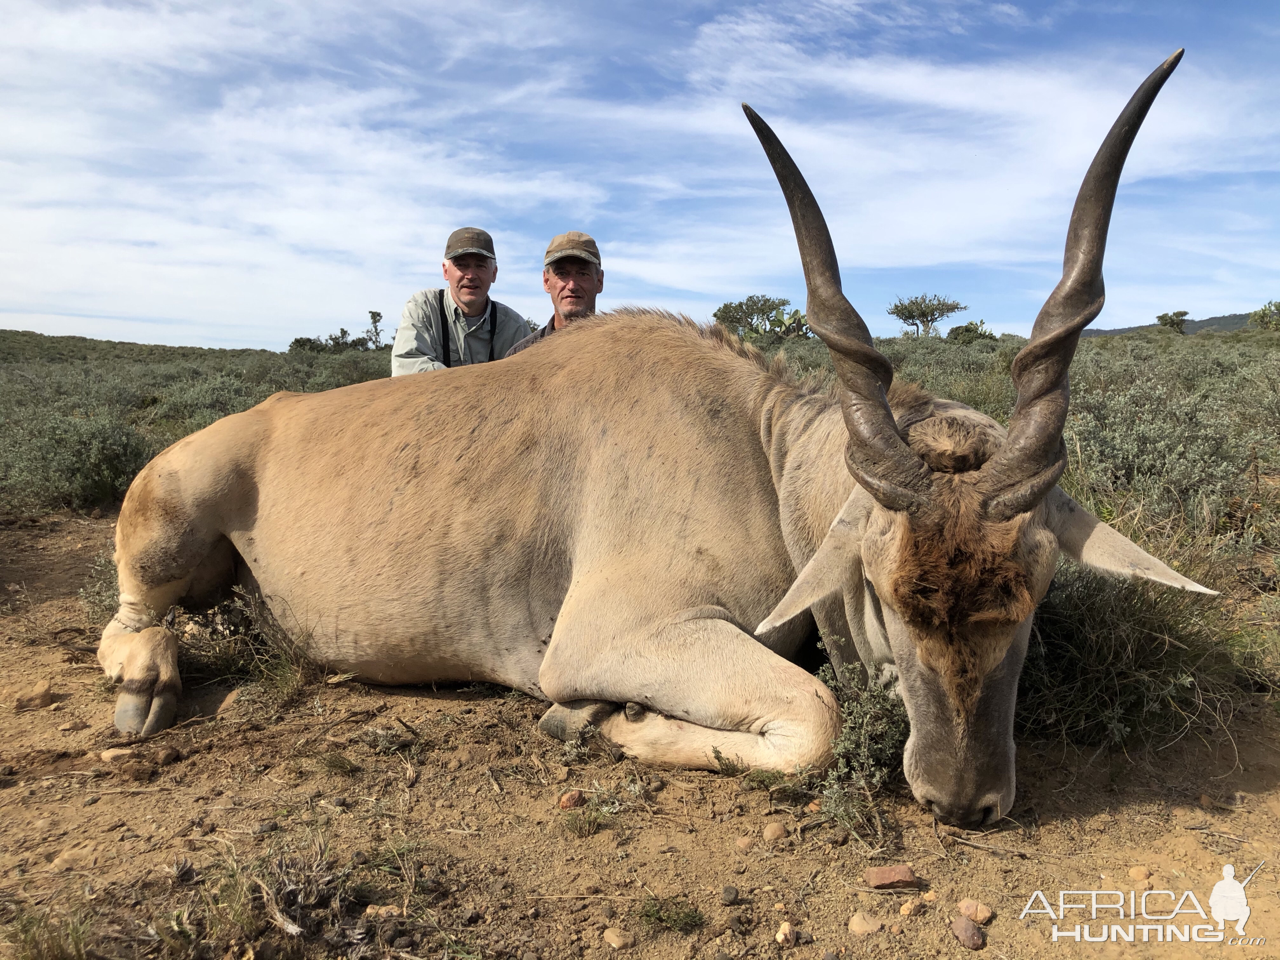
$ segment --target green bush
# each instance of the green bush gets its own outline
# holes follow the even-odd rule
[[[4,510],[34,513],[65,507],[81,509],[109,505],[120,498],[139,469],[164,447],[224,416],[245,410],[281,390],[312,392],[388,376],[390,363],[389,350],[348,350],[336,353],[277,353],[259,350],[212,350],[128,344],[73,337],[48,337],[28,332],[0,331],[0,504]]]

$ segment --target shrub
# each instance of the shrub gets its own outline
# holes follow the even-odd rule
[[[976,322],[970,321],[962,325],[953,326],[946,334],[946,341],[964,344],[971,344],[981,340],[996,340],[996,335],[987,328],[983,319]]]

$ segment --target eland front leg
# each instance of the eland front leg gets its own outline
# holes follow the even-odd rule
[[[543,693],[559,704],[581,701],[605,701],[629,706],[605,717],[597,725],[604,736],[629,756],[649,764],[718,770],[717,755],[745,766],[789,772],[828,765],[841,714],[833,694],[817,678],[777,655],[725,618],[676,616],[653,622],[651,627],[612,631],[576,620],[567,601],[538,676]],[[585,603],[578,609],[594,609]]]

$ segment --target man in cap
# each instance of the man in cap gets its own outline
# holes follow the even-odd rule
[[[485,230],[469,227],[455,230],[447,241],[442,268],[448,288],[422,290],[414,295],[405,306],[394,343],[392,355],[392,376],[489,361],[502,357],[529,333],[529,324],[512,309],[491,299],[488,294],[498,272],[492,237]]]
[[[543,278],[544,290],[549,293],[553,306],[553,316],[543,328],[524,338],[507,352],[506,356],[510,356],[530,346],[575,320],[595,314],[596,298],[603,289],[604,277],[599,250],[595,241],[588,234],[578,231],[571,231],[554,237],[545,253]]]

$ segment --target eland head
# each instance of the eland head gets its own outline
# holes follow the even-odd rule
[[[867,327],[842,291],[835,253],[822,213],[802,175],[772,130],[747,105],[743,107],[775,171],[791,212],[808,290],[808,322],[832,354],[847,432],[846,465],[857,484],[820,547],[758,632],[764,632],[840,590],[856,648],[870,674],[892,662],[912,727],[903,766],[915,797],[941,819],[970,827],[991,822],[1009,811],[1015,791],[1013,723],[1017,688],[1035,608],[1047,591],[1060,553],[1110,573],[1147,578],[1184,589],[1211,592],[1180,576],[1080,508],[1056,486],[1067,462],[1063,434],[1069,399],[1068,370],[1081,333],[1103,307],[1102,261],[1112,206],[1125,157],[1153,100],[1182,57],[1180,49],[1146,79],[1115,122],[1086,174],[1070,219],[1062,278],[1039,313],[1029,342],[1011,366],[1018,397],[1006,430],[959,404],[934,403],[926,416],[913,416],[912,404],[888,396],[894,371],[874,346]]]

